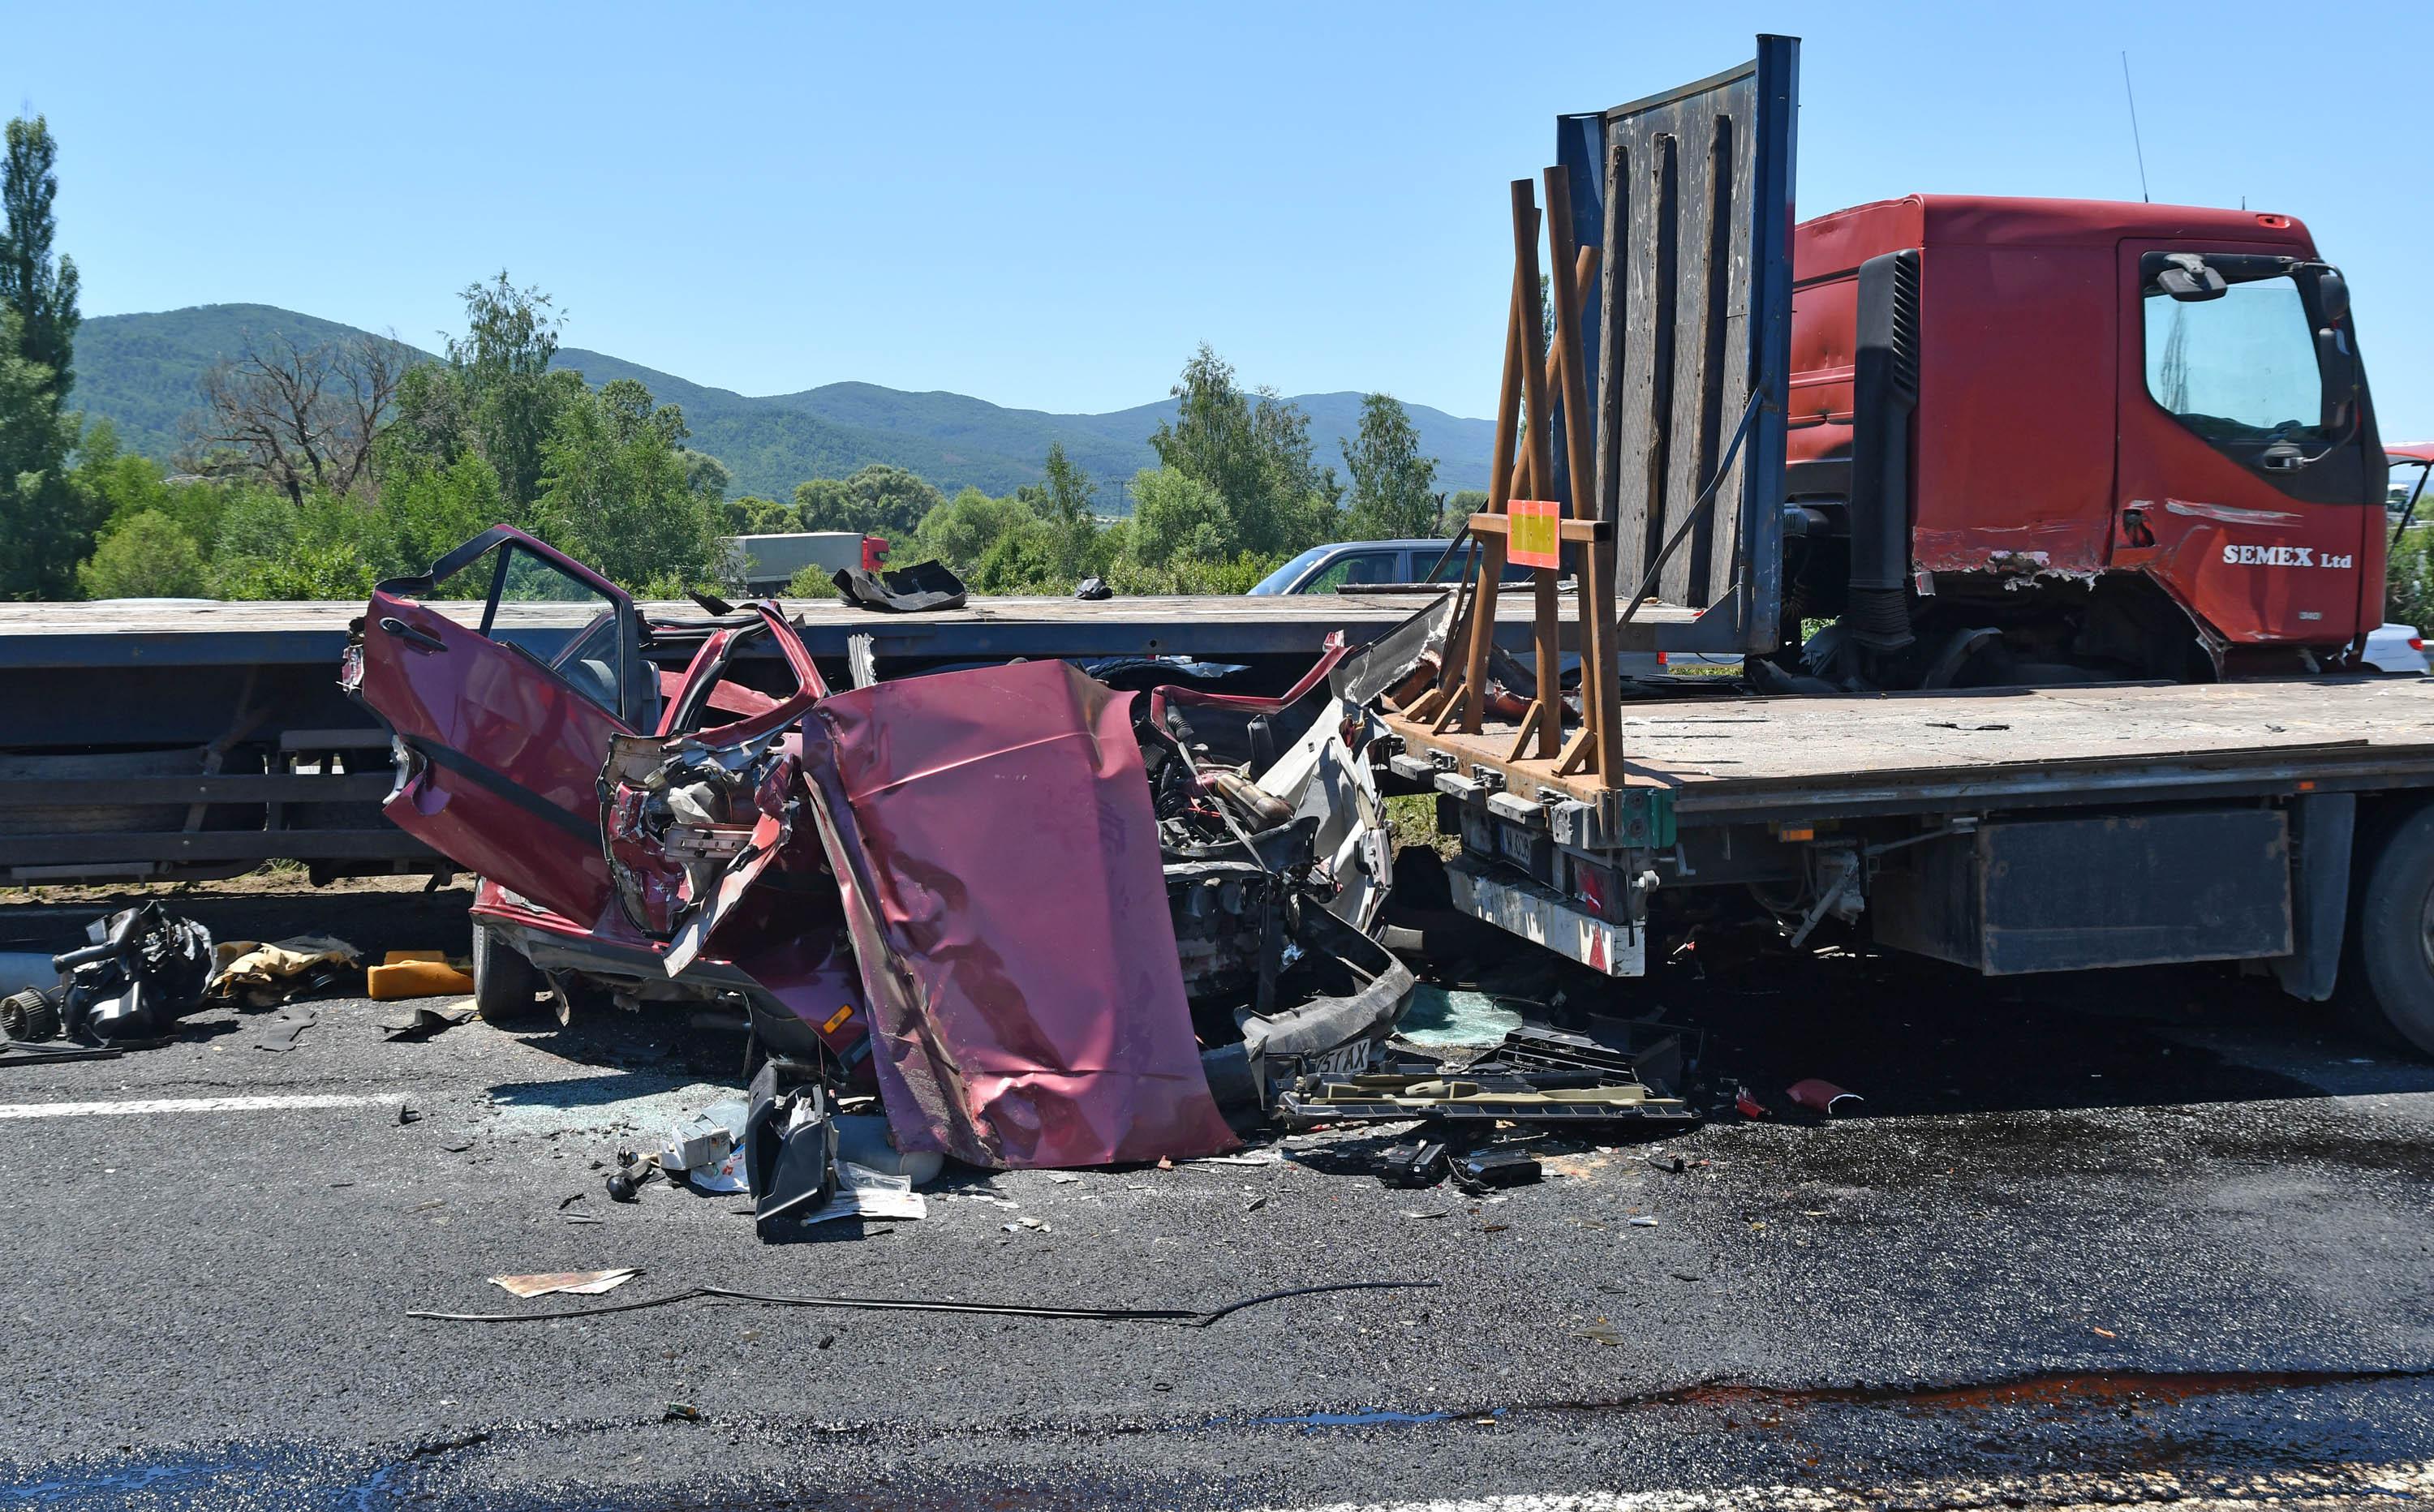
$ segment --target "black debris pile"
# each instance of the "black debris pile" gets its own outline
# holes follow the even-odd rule
[[[1647,1129],[1690,1126],[1699,1116],[1690,1102],[1642,1078],[1641,1061],[1680,1066],[1679,1039],[1662,1035],[1636,1055],[1597,1039],[1525,1024],[1509,1031],[1500,1047],[1460,1068],[1412,1061],[1383,1062],[1379,1068],[1351,1074],[1306,1076],[1277,1098],[1278,1113],[1290,1127],[1417,1120],[1480,1133],[1506,1124],[1531,1127],[1630,1125]]]
[[[8,1020],[10,1040],[36,1040],[58,1034],[86,1044],[129,1048],[162,1040],[179,1019],[199,1009],[214,960],[211,936],[199,924],[166,912],[157,901],[109,915],[89,926],[90,944],[52,958],[63,982],[54,994],[41,994],[42,1005],[15,1000]]]

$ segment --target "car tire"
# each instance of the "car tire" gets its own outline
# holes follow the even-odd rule
[[[537,999],[541,977],[530,960],[485,926],[474,925],[471,952],[475,1010],[486,1023],[506,1026],[529,1023],[542,1016]]]
[[[2351,920],[2352,960],[2373,1016],[2368,1027],[2417,1055],[2434,1060],[2434,807],[2403,816],[2389,829],[2358,875],[2357,903]]]

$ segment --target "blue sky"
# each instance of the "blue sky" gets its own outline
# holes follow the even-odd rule
[[[1250,381],[1294,392],[1375,388],[1466,415],[1491,410],[1510,253],[1504,183],[1550,161],[1555,113],[1606,106],[1739,61],[1759,29],[1804,37],[1799,196],[1803,214],[1913,190],[2136,198],[2139,192],[2117,54],[2130,51],[2154,198],[2294,212],[2350,275],[2387,436],[2434,434],[2425,168],[2434,9],[2422,6],[1654,6],[1606,3],[1518,10],[1475,5],[714,7],[49,6],[20,10],[0,65],[0,98],[46,112],[61,144],[60,243],[81,264],[89,315],[233,300],[276,303],[431,344],[458,322],[454,290],[502,267],[554,293],[570,316],[566,341],[748,394],[855,379],[1052,410],[1107,410],[1160,397],[1196,341],[1208,340]]]

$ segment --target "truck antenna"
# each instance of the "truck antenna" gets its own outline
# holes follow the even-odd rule
[[[2134,140],[2134,150],[2136,154],[2141,183],[2142,202],[2152,203],[2149,193],[2143,159],[2143,146],[2140,140],[2135,110],[2134,93],[2125,49],[2120,55]]]

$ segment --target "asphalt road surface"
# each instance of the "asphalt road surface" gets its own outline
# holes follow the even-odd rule
[[[1789,1079],[1819,1075],[1866,1095],[1863,1115],[1826,1123],[1719,1118],[1685,1136],[1553,1158],[1547,1181],[1494,1200],[1382,1188],[1358,1143],[1265,1144],[1284,1160],[1081,1174],[950,1172],[918,1222],[828,1225],[786,1245],[759,1244],[741,1202],[650,1185],[631,1206],[606,1200],[603,1163],[733,1086],[742,1038],[685,1011],[603,1014],[566,1029],[512,1036],[475,1022],[419,1045],[382,1039],[402,1007],[350,998],[197,1016],[178,1044],[111,1062],[0,1068],[9,1411],[0,1414],[0,1507],[508,1508],[1118,1506],[1549,1509],[2056,1505],[2422,1506],[2434,1496],[2434,1069],[2392,1057],[2226,970],[1995,984],[1931,965],[1779,955],[1725,940],[1674,957],[1627,1001],[1707,1028],[1707,1074],[1781,1110]],[[408,1310],[544,1314],[719,1285],[757,1292],[1204,1309],[1258,1293],[1340,1282],[1409,1280],[1433,1288],[1317,1295],[1243,1311],[1205,1328],[694,1301],[591,1318],[487,1324],[415,1320]],[[180,898],[224,939],[331,929],[368,948],[465,944],[464,892]],[[617,1266],[644,1271],[607,1298],[510,1299],[488,1276]],[[0,938],[53,937],[96,910],[0,908]]]

